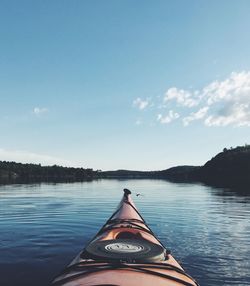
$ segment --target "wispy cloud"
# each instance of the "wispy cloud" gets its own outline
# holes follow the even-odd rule
[[[35,163],[45,165],[53,165],[55,164],[65,166],[75,166],[74,162],[71,162],[67,160],[60,158],[54,157],[49,155],[39,154],[27,151],[21,150],[8,150],[1,148],[0,149],[0,160],[5,161],[14,161],[22,163]]]
[[[172,110],[170,110],[167,115],[163,116],[165,115],[159,114],[157,116],[157,121],[158,121],[163,124],[167,124],[173,121],[174,120],[178,119],[180,116],[180,115]]]
[[[229,125],[238,126],[250,126],[250,72],[245,72],[237,73],[233,72],[229,78],[223,81],[216,81],[212,83],[203,89],[203,96],[209,106],[212,106],[213,110],[216,110],[217,112],[209,114],[204,123],[208,126],[225,126]]]
[[[209,108],[210,107],[206,106],[204,107],[203,107],[196,112],[192,112],[189,116],[183,118],[183,122],[184,126],[190,125],[189,124],[189,123],[195,120],[199,120],[203,118],[204,118],[207,113],[209,109]]]
[[[163,112],[157,115],[157,121],[163,124],[169,123],[175,120],[181,120],[184,126],[188,126],[195,121],[200,121],[206,126],[228,126],[230,125],[235,127],[244,126],[250,126],[250,71],[244,71],[231,73],[229,77],[221,81],[217,80],[210,83],[202,88],[197,90],[187,89],[187,90],[174,87],[169,88],[158,103],[158,107],[169,110],[165,117]],[[136,101],[138,105],[145,100],[142,99]],[[141,109],[144,109],[147,105],[141,105]]]
[[[133,101],[133,106],[139,108],[137,109],[141,110],[145,109],[147,106],[148,108],[149,102],[149,100],[147,99],[144,100],[139,97],[137,98]]]
[[[198,105],[200,100],[197,92],[193,93],[189,91],[181,89],[175,88],[177,87],[173,87],[169,89],[166,91],[163,101],[166,102],[174,100],[175,101],[179,104],[186,107],[190,107],[196,106]]]
[[[32,112],[34,115],[39,116],[43,114],[48,112],[49,111],[48,108],[41,107],[43,108],[39,107],[35,107]]]
[[[205,125],[210,126],[225,126],[229,125],[240,126],[250,126],[250,106],[249,104],[245,104],[238,102],[234,102],[234,103],[224,106],[218,113],[213,115],[209,115],[205,120]]]
[[[244,72],[237,73],[235,72],[231,73],[230,77],[222,81],[215,81],[204,87],[201,93],[203,98],[207,99],[207,104],[210,105],[223,101],[224,102],[234,102],[232,103],[243,102],[248,103],[250,98],[250,72]]]

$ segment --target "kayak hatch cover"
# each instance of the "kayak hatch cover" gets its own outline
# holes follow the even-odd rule
[[[124,189],[124,195],[117,209],[95,236],[70,264],[55,278],[51,286],[124,286],[176,286],[184,285],[188,286],[199,285],[196,281],[185,272],[178,262],[174,259],[169,250],[164,247],[151,230],[136,208],[131,198],[131,193],[128,189]]]

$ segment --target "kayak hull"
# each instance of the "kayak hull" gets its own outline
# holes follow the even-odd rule
[[[125,189],[123,197],[117,209],[96,235],[90,242],[70,264],[63,272],[58,275],[52,283],[53,286],[93,286],[102,285],[139,286],[150,286],[154,285],[161,286],[170,286],[185,285],[189,286],[198,285],[196,281],[188,275],[170,253],[157,238],[141,216],[133,202],[129,190]]]

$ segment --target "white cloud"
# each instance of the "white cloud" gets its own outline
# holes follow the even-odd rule
[[[163,99],[163,102],[168,102],[171,100],[176,100],[176,109],[178,105],[182,106],[182,114],[185,114],[185,107],[189,114],[180,116],[185,127],[195,120],[202,120],[206,126],[224,126],[231,125],[236,127],[243,126],[250,126],[250,72],[244,71],[241,72],[233,72],[229,77],[224,80],[220,81],[217,80],[212,82],[201,89],[194,91],[178,89],[176,87],[168,89]],[[190,113],[188,110],[193,107],[198,106],[198,111],[194,110]]]
[[[72,162],[59,158],[48,155],[39,154],[22,150],[8,150],[0,148],[0,160],[3,161],[14,161],[22,163],[33,163],[45,165],[53,165],[55,164],[65,166],[74,166],[76,165]]]
[[[166,102],[173,100],[174,100],[180,105],[188,107],[193,107],[198,105],[200,99],[197,97],[196,96],[197,94],[186,90],[175,88],[177,87],[173,87],[169,89],[166,91],[163,101]]]
[[[35,116],[40,116],[41,115],[48,112],[49,110],[46,108],[35,107],[33,110],[33,114],[37,115]]]
[[[211,105],[221,101],[228,102],[226,101],[239,102],[249,102],[250,96],[250,72],[243,72],[237,73],[235,72],[231,73],[230,77],[223,81],[215,81],[205,87],[202,91],[202,96],[206,99],[208,104]]]
[[[133,101],[133,106],[136,107],[141,110],[145,109],[149,104],[149,100],[147,99],[144,100],[139,97],[137,98]]]
[[[223,126],[232,125],[237,127],[242,126],[250,126],[250,108],[249,104],[244,104],[234,103],[231,105],[226,106],[228,107],[223,108],[219,114],[211,115],[208,116],[205,120],[205,125],[210,126]]]
[[[238,126],[250,126],[250,72],[244,72],[237,73],[235,72],[231,73],[230,77],[223,81],[217,81],[213,82],[207,86],[202,90],[202,95],[207,104],[212,107],[212,111],[204,121],[205,125],[210,126],[225,126],[229,125]]]
[[[188,89],[187,90],[176,87],[172,87],[167,90],[163,97],[155,99],[155,105],[150,99],[150,104],[151,110],[157,111],[167,109],[165,108],[172,109],[165,117],[163,112],[157,115],[157,121],[161,123],[169,123],[177,119],[182,120],[184,127],[190,124],[194,121],[201,121],[206,126],[232,126],[236,127],[243,126],[250,126],[250,71],[243,71],[241,72],[232,72],[226,79],[213,81],[198,90]],[[140,109],[144,109],[149,105],[149,101],[138,98],[132,104]]]
[[[204,118],[207,113],[207,111],[210,109],[208,108],[210,107],[206,106],[200,109],[196,112],[192,112],[189,116],[183,118],[183,122],[184,126],[190,125],[189,124],[190,122],[196,120],[198,120]]]
[[[172,110],[170,110],[167,115],[163,116],[162,114],[158,114],[157,117],[157,121],[158,121],[163,124],[167,124],[173,121],[174,120],[178,119],[180,116],[180,115]]]

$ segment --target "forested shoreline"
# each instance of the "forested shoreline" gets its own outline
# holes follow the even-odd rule
[[[97,172],[90,168],[82,168],[64,167],[55,165],[51,166],[42,166],[39,164],[26,164],[18,163],[14,162],[0,161],[0,183],[8,183],[37,182],[57,182],[78,181],[82,181],[93,180],[96,176]]]
[[[136,171],[126,170],[106,171],[94,170],[90,168],[79,168],[56,166],[42,166],[39,164],[25,164],[13,162],[0,161],[0,184],[17,183],[42,182],[64,182],[85,181],[89,181],[97,179],[143,179],[147,178],[154,179],[162,179],[177,182],[185,182],[189,183],[194,182],[200,182],[205,184],[226,187],[245,187],[250,185],[250,145],[245,145],[227,149],[226,148],[202,166],[178,166],[159,171]]]

